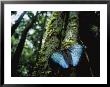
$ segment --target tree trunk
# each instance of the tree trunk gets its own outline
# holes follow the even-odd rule
[[[20,16],[16,22],[14,22],[16,23],[12,25],[11,30],[11,36],[12,36],[19,25],[21,21],[22,20],[24,15],[25,15],[26,11],[24,11]]]
[[[62,12],[53,12],[52,16],[49,22],[48,23],[47,27],[45,28],[47,28],[45,33],[44,34],[43,38],[42,43],[41,49],[39,53],[39,58],[37,63],[36,63],[38,66],[36,73],[37,76],[47,76],[51,71],[49,67],[48,66],[48,59],[51,54],[52,53],[56,51],[56,49],[57,51],[59,46],[60,40],[60,39],[59,35],[62,29],[63,29],[64,23],[64,17],[66,16],[63,16]]]
[[[36,19],[37,16],[37,15],[33,17],[32,21],[28,23],[26,27],[22,33],[21,38],[15,52],[12,59],[11,64],[11,70],[12,76],[17,76],[17,70],[19,63],[20,58],[24,45],[27,33],[31,27],[32,27],[34,22],[35,22],[37,18]]]
[[[72,46],[77,43],[78,43],[77,39],[79,38],[77,38],[78,34],[79,22],[78,17],[78,13],[80,12],[75,12],[71,11],[70,13],[69,11],[69,16],[67,26],[66,32],[64,33],[66,33],[64,38],[62,42],[61,49],[64,50],[64,55],[65,57],[64,58],[66,62],[67,60],[67,64],[71,64],[72,58],[70,54],[67,50],[67,48],[71,47]],[[68,71],[71,71],[70,74],[71,77],[75,77],[76,75],[76,71],[74,67],[70,67]]]

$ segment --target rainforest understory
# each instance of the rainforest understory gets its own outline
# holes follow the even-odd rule
[[[100,75],[100,12],[98,11],[21,11],[23,12],[15,11],[11,11],[11,76],[14,77],[99,77]]]

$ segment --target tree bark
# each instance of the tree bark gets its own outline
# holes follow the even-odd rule
[[[34,22],[36,21],[37,17],[38,14],[35,14],[37,15],[33,17],[31,22],[28,23],[26,27],[22,33],[21,38],[19,42],[15,52],[12,59],[11,64],[11,72],[12,76],[17,76],[17,71],[19,63],[20,58],[24,45],[26,38],[27,33],[31,27],[32,27]]]
[[[67,48],[71,47],[72,46],[77,43],[78,43],[77,39],[79,38],[77,38],[78,34],[79,22],[78,17],[78,13],[80,12],[75,12],[71,11],[70,13],[69,11],[69,16],[67,24],[66,22],[67,25],[65,33],[65,36],[62,42],[61,49],[63,50],[65,58],[64,56],[64,58],[68,65],[69,64],[70,65],[72,60],[72,58],[70,54],[67,50]],[[73,77],[77,76],[76,75],[76,71],[75,68],[70,66],[70,67],[69,68],[71,72],[70,71],[70,76]]]
[[[12,36],[19,25],[21,21],[22,20],[24,15],[25,15],[26,11],[24,11],[20,16],[16,22],[14,22],[16,23],[12,25],[11,30],[11,36]]]
[[[48,76],[48,75],[51,71],[49,67],[48,66],[48,59],[52,52],[56,51],[58,49],[59,45],[59,39],[61,39],[57,36],[60,34],[61,30],[62,28],[63,30],[63,27],[64,23],[63,25],[64,18],[63,20],[64,15],[63,17],[61,13],[63,12],[53,12],[53,13],[49,22],[48,23],[48,24],[46,28],[46,32],[44,34],[42,42],[41,49],[39,53],[39,55],[38,62],[36,64],[38,65],[37,70],[37,71],[36,75],[39,76]]]

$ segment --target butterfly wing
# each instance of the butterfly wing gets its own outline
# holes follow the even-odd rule
[[[77,66],[81,57],[81,56],[83,52],[83,47],[79,44],[77,44],[67,49],[69,50],[72,57],[72,64],[73,66]]]
[[[51,55],[51,60],[52,58],[53,62],[57,63],[63,68],[68,68],[68,66],[65,61],[64,58],[64,57],[61,53],[57,52],[55,52]]]

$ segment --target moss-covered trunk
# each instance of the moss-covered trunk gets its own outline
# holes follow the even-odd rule
[[[67,58],[64,60],[66,60],[68,64],[70,64],[72,60],[71,55],[68,53],[67,48],[72,47],[70,46],[74,46],[73,45],[78,43],[78,30],[79,26],[78,17],[78,12],[69,12],[69,16],[67,28],[65,32],[65,37],[62,42],[61,49],[62,50],[64,51],[65,57],[63,58]],[[70,76],[76,76],[76,71],[74,67],[71,67],[67,70],[70,70],[67,72],[70,72]]]
[[[64,50],[72,45],[75,45],[73,44],[77,43],[78,26],[78,12],[64,12],[58,11],[60,12],[55,11],[57,12],[53,12],[52,16],[49,22],[48,23],[47,28],[46,26],[46,31],[43,37],[41,49],[39,53],[40,53],[39,56],[38,62],[36,64],[36,71],[32,73],[34,74],[32,75],[39,76],[49,76],[50,72],[51,74],[51,69],[48,64],[48,59],[53,52],[61,50]]]

